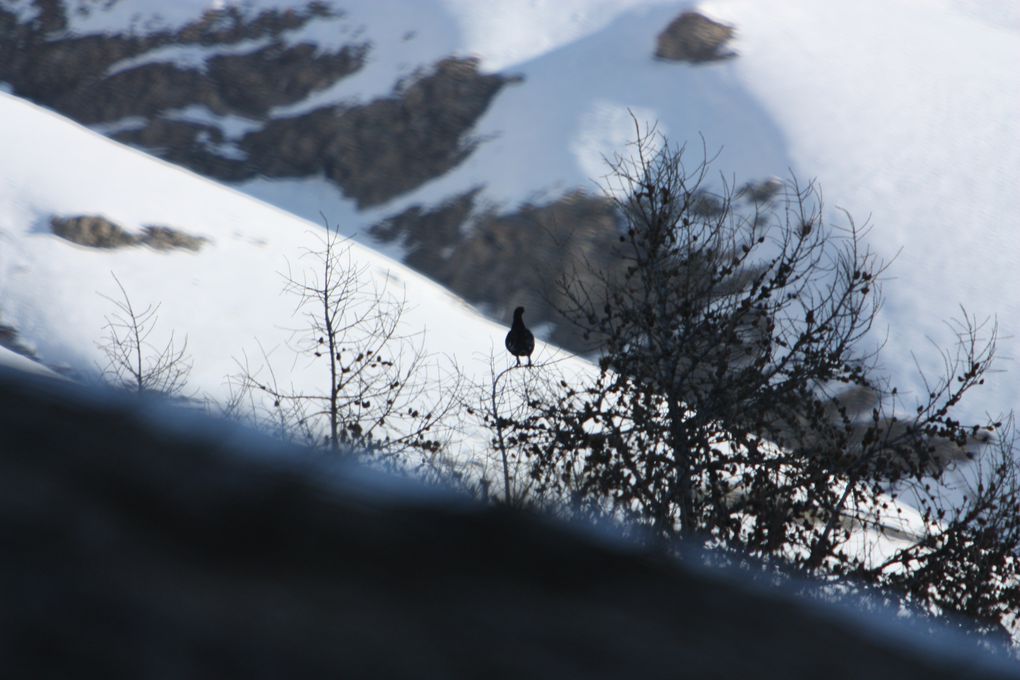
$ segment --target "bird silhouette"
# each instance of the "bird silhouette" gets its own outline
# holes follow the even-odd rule
[[[520,357],[524,356],[528,356],[528,366],[532,365],[531,359],[531,355],[534,349],[535,342],[533,334],[524,324],[523,319],[524,307],[520,306],[515,309],[512,326],[505,339],[505,345],[508,351],[517,358],[517,366],[521,365]]]

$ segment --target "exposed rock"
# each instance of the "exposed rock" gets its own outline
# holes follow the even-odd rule
[[[366,50],[364,46],[342,48],[334,53],[318,53],[314,46],[306,43],[288,47],[277,43],[244,54],[216,55],[208,58],[204,69],[186,68],[167,62],[146,63],[106,76],[94,83],[75,81],[75,85],[47,98],[55,108],[86,124],[117,121],[130,116],[156,120],[165,112],[190,106],[204,106],[217,115],[231,114],[255,118],[266,115],[272,107],[292,104],[352,73],[360,68]]]
[[[198,19],[175,32],[164,31],[141,35],[101,34],[76,36],[54,31],[53,25],[66,26],[65,6],[57,0],[47,2],[46,23],[17,24],[14,14],[0,10],[0,80],[10,83],[15,93],[46,105],[85,124],[113,122],[129,116],[156,118],[167,110],[201,104],[215,112],[251,116],[264,116],[271,107],[291,104],[361,68],[368,44],[348,45],[334,52],[321,52],[311,43],[286,46],[279,37],[308,23],[312,18],[332,14],[323,3],[313,2],[301,11],[268,9],[249,17],[235,6],[208,10]],[[164,61],[142,64],[109,74],[110,67],[127,58],[138,57],[166,45],[228,45],[261,38],[271,38],[271,43],[247,53],[211,56],[203,69],[186,68]]]
[[[487,108],[493,98],[510,79],[497,74],[481,74],[476,58],[449,58],[438,63],[432,71],[399,88],[393,96],[350,108],[324,107],[303,115],[270,121],[264,128],[245,135],[239,144],[248,154],[250,164],[262,174],[272,177],[302,177],[323,174],[342,188],[361,207],[377,205],[415,188],[455,167],[474,149],[476,142],[468,137],[468,133]]]
[[[658,35],[655,56],[660,59],[672,61],[685,61],[695,63],[719,60],[736,56],[735,52],[723,49],[726,44],[734,35],[733,27],[713,20],[695,11],[686,11],[675,19]]]
[[[476,199],[481,190],[480,186],[453,198],[428,211],[418,204],[369,228],[369,233],[382,242],[399,242],[405,250],[403,261],[414,269],[436,278],[444,271],[449,269],[449,259],[463,239],[463,228],[475,207]]]
[[[273,107],[287,105],[301,101],[311,93],[325,88],[360,69],[368,51],[367,45],[346,46],[335,52],[322,52],[313,43],[302,43],[291,46],[275,43],[245,54],[216,55],[206,61],[206,73],[210,86],[210,99],[216,98],[223,102],[223,107],[230,112],[250,117],[263,117]]]
[[[594,284],[592,267],[610,275],[619,270],[618,249],[621,223],[613,202],[604,196],[576,191],[543,204],[526,204],[512,211],[501,211],[480,205],[482,188],[475,188],[432,208],[413,206],[370,227],[369,234],[383,242],[397,242],[405,249],[404,262],[490,312],[493,317],[506,320],[514,306],[525,305],[532,324],[549,324],[546,338],[567,349],[582,354],[592,351],[592,340],[581,335],[576,328],[563,325],[558,309],[567,303],[556,283],[563,278]],[[778,179],[771,178],[758,182],[748,182],[734,196],[735,206],[725,206],[721,198],[705,190],[693,195],[692,212],[703,217],[718,217],[724,210],[733,209],[754,215],[758,206],[768,203],[784,186]]]
[[[23,5],[31,5],[35,11],[35,15],[30,24],[34,30],[45,33],[55,33],[67,30],[67,20],[63,0],[31,0],[31,2],[22,2]],[[6,10],[0,9],[0,13],[6,13]]]
[[[117,224],[102,216],[84,215],[68,217],[53,216],[50,222],[53,233],[71,242],[88,247],[108,249],[126,246],[145,245],[163,251],[174,249],[183,249],[196,251],[209,239],[191,235],[170,227],[162,226],[144,226],[142,236],[137,236],[128,232]]]
[[[332,10],[325,2],[313,1],[307,2],[301,10],[291,7],[284,9],[268,8],[248,17],[236,4],[217,3],[223,6],[206,10],[199,19],[184,26],[175,36],[175,40],[183,44],[199,44],[204,46],[227,45],[269,37],[276,38],[287,32],[304,27],[313,19],[318,17],[337,16],[343,14]]]
[[[269,119],[272,109],[297,103],[361,69],[370,45],[352,38],[352,43],[334,51],[323,51],[311,43],[287,44],[285,35],[318,17],[336,14],[323,2],[310,2],[303,9],[267,10],[254,14],[234,6],[209,11],[179,30],[127,35],[72,35],[44,27],[67,26],[66,5],[59,0],[47,0],[46,19],[20,24],[13,13],[0,10],[0,81],[9,82],[15,94],[32,99],[88,125],[115,124],[110,135],[173,162],[224,181],[241,181],[255,177],[327,177],[362,207],[377,205],[413,189],[453,168],[471,153],[478,141],[468,133],[502,86],[513,79],[479,72],[477,59],[449,58],[399,84],[391,96],[355,106],[332,105],[288,118]],[[243,53],[217,53],[213,49],[200,67],[143,59],[155,49],[173,45],[231,45],[260,38],[270,43]],[[214,116],[242,116],[255,127],[240,139],[228,138]],[[212,121],[180,120],[179,111],[194,107],[210,111]],[[123,61],[133,58],[142,60],[132,65]]]
[[[138,239],[139,243],[161,251],[176,249],[183,249],[197,252],[208,239],[191,235],[170,227],[162,226],[144,226],[142,236]]]
[[[110,66],[119,61],[136,56],[149,49],[153,49],[165,44],[165,38],[109,35],[66,36],[56,40],[47,40],[46,36],[18,26],[12,39],[0,40],[0,79],[10,83],[15,94],[54,108],[58,111],[73,118],[78,118],[75,106],[89,104],[88,87],[97,84]]]
[[[867,616],[804,600],[697,565],[696,554],[683,563],[519,511],[483,506],[347,465],[326,465],[321,459],[189,414],[163,401],[137,402],[51,380],[33,379],[0,368],[0,530],[5,549],[0,591],[0,658],[21,677],[251,678],[312,677],[449,678],[701,678],[927,680],[1016,677],[1015,669],[984,658],[979,650],[948,633],[926,641],[891,614]]]
[[[52,216],[50,224],[54,234],[74,243],[89,247],[108,249],[137,244],[137,238],[113,222],[102,216],[85,216],[64,217]]]
[[[87,124],[117,121],[123,118],[156,116],[166,110],[183,108],[201,102],[217,113],[227,113],[226,109],[219,100],[210,97],[209,93],[213,91],[200,70],[183,68],[167,61],[144,64],[113,74],[93,84],[87,94],[81,86],[68,89],[53,97],[52,101],[58,111],[69,113],[78,121]]]
[[[145,148],[167,161],[187,167],[196,172],[225,181],[241,181],[253,177],[256,173],[249,163],[235,156],[239,154],[224,155],[221,145],[229,144],[221,130],[215,126],[191,121],[162,118],[155,118],[138,127],[124,129],[113,132],[110,136],[120,142],[134,146]]]
[[[544,322],[553,324],[549,339],[564,347],[579,352],[591,351],[591,345],[571,327],[554,325],[560,320],[555,307],[564,303],[556,286],[559,277],[588,277],[586,262],[607,270],[613,269],[612,254],[618,239],[617,218],[612,203],[604,197],[576,192],[544,205],[527,204],[509,214],[483,210],[473,215],[477,190],[458,196],[430,211],[413,207],[372,227],[369,233],[384,241],[400,241],[407,249],[406,262],[472,302],[483,304],[496,318],[503,318],[517,305],[526,305],[532,325]]]

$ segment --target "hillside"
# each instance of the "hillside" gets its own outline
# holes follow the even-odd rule
[[[284,293],[281,273],[314,267],[315,259],[302,258],[304,251],[319,247],[322,227],[196,175],[120,145],[45,110],[8,95],[0,94],[0,115],[7,123],[0,130],[7,165],[0,186],[0,284],[2,321],[18,330],[18,341],[46,364],[84,375],[95,374],[105,359],[99,346],[106,318],[116,311],[109,298],[118,296],[115,275],[137,307],[160,304],[154,345],[160,345],[173,331],[179,339],[186,335],[188,353],[192,359],[191,388],[214,398],[226,397],[226,377],[235,373],[245,352],[257,362],[260,344],[292,370],[288,377],[298,387],[322,383],[322,367],[296,360],[286,352],[302,322],[294,314],[296,299]],[[487,320],[438,285],[362,245],[349,242],[350,267],[365,272],[363,284],[407,300],[399,333],[421,338],[426,355],[435,356],[437,370],[456,364],[468,379],[486,379],[491,358],[507,361],[502,345],[505,326]],[[141,244],[108,248],[80,245],[52,233],[52,217],[102,215],[131,235],[141,235],[146,224],[167,227],[205,240],[196,250],[156,248]],[[556,352],[541,344],[535,355],[550,359]]]
[[[541,288],[579,254],[594,249],[611,225],[591,183],[605,172],[600,156],[621,150],[633,134],[629,111],[700,154],[701,135],[717,172],[741,184],[789,174],[821,180],[833,220],[843,220],[842,209],[873,226],[871,240],[888,259],[895,259],[876,342],[886,337],[885,366],[902,385],[914,384],[914,356],[927,371],[940,368],[927,337],[948,338],[941,321],[958,314],[961,303],[980,318],[997,314],[1003,338],[1017,338],[1018,286],[1010,284],[1011,256],[1019,223],[1020,152],[1016,151],[1018,84],[1010,71],[1020,56],[1020,24],[1015,5],[1005,0],[970,3],[955,0],[833,3],[721,0],[696,4],[702,14],[735,29],[716,60],[669,61],[655,58],[658,36],[692,3],[675,0],[479,4],[455,0],[314,3],[289,0],[210,4],[199,0],[167,4],[136,0],[103,3],[59,1],[8,3],[0,13],[0,77],[15,94],[41,102],[116,138],[223,181],[315,222],[322,213],[361,241],[403,259],[500,319],[523,297],[546,322],[556,318],[541,302]],[[530,259],[547,249],[538,236],[550,226],[579,231],[562,259],[541,263],[539,280],[499,276],[506,289],[491,290],[486,277],[501,248]],[[989,387],[971,412],[997,411],[1020,402],[1020,386],[1005,380]],[[546,335],[570,346],[571,337],[550,323]],[[1014,357],[1013,340],[1003,340],[1002,355]]]
[[[1008,2],[876,2],[613,0],[478,3],[472,0],[298,1],[17,0],[0,9],[0,364],[33,365],[88,383],[108,376],[125,314],[146,319],[145,349],[181,360],[173,385],[192,409],[255,415],[268,430],[339,450],[363,446],[381,466],[422,463],[426,479],[480,465],[457,479],[483,499],[577,501],[582,512],[629,518],[663,538],[709,536],[723,546],[791,562],[806,573],[898,588],[921,607],[973,617],[990,634],[1013,633],[1020,600],[1015,557],[1020,529],[1012,421],[983,430],[958,423],[996,415],[1020,402],[1020,384],[1006,376],[957,409],[955,395],[916,379],[917,368],[969,387],[986,376],[981,351],[947,370],[938,349],[954,338],[942,321],[965,310],[976,318],[978,347],[992,333],[995,314],[1006,371],[1015,352],[1020,297],[1010,261],[1019,225],[1018,83],[1009,65],[1020,57],[1020,19]],[[623,193],[653,218],[625,233],[606,191],[607,158],[634,152],[633,137],[652,128],[685,147],[690,165],[711,159],[706,192],[642,182]],[[665,277],[608,301],[584,299],[575,327],[557,317],[557,277],[594,263],[611,279],[623,269],[612,245],[650,232],[653,246],[633,243],[636,259],[659,243],[679,244],[645,269]],[[890,269],[831,247],[830,230],[773,198],[790,176],[820,183],[830,224],[865,226],[865,243],[891,262]],[[744,215],[762,209],[793,226],[786,241],[701,238],[727,206]],[[537,335],[536,369],[505,371],[514,361],[502,347],[510,310],[522,304]],[[314,326],[321,278],[333,274],[356,289],[338,293],[347,337]],[[878,409],[855,350],[882,345],[880,367],[899,386]],[[606,327],[616,330],[616,356],[601,356],[602,385],[575,387]],[[449,412],[456,415],[403,450],[387,449],[389,433]],[[883,271],[885,308],[860,347],[856,329],[876,291],[871,271]],[[820,275],[818,298],[774,251],[787,246]],[[363,391],[340,408],[322,396],[344,380]],[[682,297],[692,281],[712,283],[694,304]],[[316,430],[316,418],[341,412],[351,420]],[[853,290],[828,296],[830,275]],[[323,240],[342,252],[323,263]],[[417,361],[421,376],[398,374]]]

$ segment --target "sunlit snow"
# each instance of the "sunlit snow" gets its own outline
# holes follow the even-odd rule
[[[5,295],[2,312],[19,318],[24,336],[55,360],[87,363],[95,357],[80,337],[94,329],[97,313],[88,302],[57,312],[31,311],[30,299],[51,293],[86,268],[152,271],[149,262],[165,262],[173,283],[152,281],[144,290],[154,299],[189,290],[218,288],[241,276],[221,261],[245,262],[243,269],[278,270],[283,238],[296,248],[295,233],[315,229],[321,213],[366,244],[365,226],[412,204],[431,204],[484,183],[483,202],[509,210],[522,201],[550,199],[600,178],[600,156],[621,147],[630,133],[629,111],[700,152],[702,136],[720,174],[739,182],[794,173],[801,179],[819,178],[833,218],[843,209],[872,225],[871,242],[892,264],[876,341],[886,337],[885,366],[902,386],[914,385],[914,355],[924,369],[936,372],[941,363],[926,338],[948,339],[942,321],[957,314],[960,303],[979,316],[998,315],[1004,369],[1015,372],[1020,286],[1012,280],[1020,218],[1020,80],[1013,75],[1020,58],[1020,13],[1014,0],[713,0],[697,3],[680,0],[354,0],[343,5],[344,15],[284,34],[287,42],[314,41],[324,50],[364,41],[372,44],[362,71],[277,113],[296,113],[332,102],[363,102],[391,93],[400,81],[449,54],[479,56],[483,71],[520,75],[524,81],[505,86],[471,134],[481,145],[461,166],[386,205],[359,213],[337,188],[320,179],[247,181],[239,188],[310,220],[304,223],[274,212],[273,227],[232,207],[213,220],[204,198],[182,200],[169,179],[164,195],[139,188],[121,155],[107,159],[95,142],[50,144],[35,115],[5,116],[2,191]],[[43,249],[45,211],[82,211],[88,205],[134,227],[157,218],[210,235],[215,246],[197,255],[128,252],[112,254],[78,253],[64,261]],[[294,0],[156,2],[124,0],[104,12],[72,13],[70,32],[176,27],[208,10],[230,4],[247,12],[304,5]],[[655,61],[654,38],[679,11],[695,7],[736,27],[735,59],[695,66]],[[965,409],[974,415],[1020,404],[1020,383],[1008,373],[987,385]],[[195,318],[165,302],[167,321],[190,328],[197,350],[204,349]],[[260,305],[241,299],[231,303],[253,311],[273,295],[273,284],[245,283]],[[82,181],[76,163],[87,163],[92,175],[120,168],[99,190]],[[206,383],[215,381],[224,364],[196,371]],[[224,316],[209,313],[210,336],[224,328]],[[244,321],[242,336],[252,337],[258,325]],[[22,13],[34,11],[28,3],[13,4]],[[90,282],[88,296],[104,284]]]

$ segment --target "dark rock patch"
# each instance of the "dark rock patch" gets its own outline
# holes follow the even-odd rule
[[[612,274],[621,265],[617,257],[621,224],[615,204],[605,196],[576,191],[542,204],[526,204],[512,211],[501,211],[482,205],[482,189],[477,187],[432,208],[411,207],[368,228],[371,236],[385,243],[398,243],[405,249],[404,262],[490,312],[496,318],[505,320],[516,305],[525,305],[531,324],[549,324],[546,338],[571,351],[583,354],[593,350],[592,341],[564,324],[558,311],[568,303],[556,283],[562,279],[573,279],[585,285],[595,285],[591,268]],[[754,215],[768,204],[782,188],[782,183],[773,178],[745,184],[735,195],[738,206],[726,206],[720,197],[704,190],[693,196],[692,211],[710,219],[731,208]]]
[[[302,9],[289,8],[283,9],[269,8],[249,17],[238,6],[231,4],[215,9],[206,10],[199,19],[182,27],[174,38],[182,44],[196,44],[207,46],[236,44],[244,41],[265,38],[277,38],[286,32],[302,28],[315,18],[321,17],[338,16],[343,13],[333,11],[327,3],[315,0],[307,3]]]
[[[463,228],[474,210],[477,198],[482,189],[478,187],[455,197],[431,209],[416,205],[369,228],[369,233],[379,240],[387,243],[398,242],[405,249],[404,262],[415,269],[437,279],[449,268],[449,260],[456,251],[457,245],[463,241]]]
[[[105,77],[93,84],[87,94],[80,87],[66,90],[52,98],[53,104],[60,112],[71,112],[75,119],[85,124],[112,122],[128,117],[141,117],[156,116],[167,110],[187,107],[193,103],[201,102],[217,113],[228,113],[221,102],[208,96],[211,87],[200,70],[182,68],[167,61],[143,64]]]
[[[449,58],[437,63],[432,71],[399,88],[393,96],[376,100],[366,105],[349,107],[324,107],[303,115],[270,121],[263,129],[246,134],[238,144],[248,153],[249,161],[262,174],[272,177],[302,177],[323,174],[342,188],[345,195],[355,200],[360,208],[378,205],[415,188],[455,167],[473,150],[478,141],[468,138],[468,133],[499,91],[510,79],[502,75],[479,73],[477,58]]]
[[[516,305],[526,306],[532,324],[553,323],[550,340],[573,351],[586,352],[593,347],[572,328],[554,324],[559,320],[556,308],[565,303],[555,285],[560,277],[589,277],[586,263],[608,270],[614,266],[611,257],[618,240],[618,220],[612,203],[604,197],[575,192],[544,205],[528,204],[512,212],[501,213],[491,210],[476,210],[475,202],[478,191],[474,190],[456,197],[432,210],[413,207],[370,228],[370,233],[381,240],[400,242],[407,250],[406,262],[473,303],[481,304],[497,318],[505,318]]]
[[[253,177],[257,172],[235,153],[227,155],[220,150],[220,146],[229,143],[222,131],[216,126],[192,121],[163,118],[156,118],[139,127],[117,130],[110,135],[113,139],[132,146],[144,148],[163,159],[190,169],[198,173],[225,181],[241,181]]]
[[[576,278],[579,283],[591,283],[588,265],[609,271],[615,266],[614,254],[619,235],[617,215],[611,202],[605,198],[577,191],[545,205],[527,204],[511,213],[484,212],[475,219],[471,232],[445,259],[447,266],[438,279],[453,290],[460,292],[473,302],[485,304],[497,318],[505,318],[516,305],[527,307],[532,324],[543,321],[554,323],[549,340],[583,354],[592,350],[591,342],[579,335],[574,328],[561,324],[558,311],[567,303],[556,283],[563,278]]]
[[[143,234],[138,239],[138,243],[145,245],[157,250],[164,251],[176,249],[182,249],[197,252],[208,239],[198,236],[191,235],[171,227],[154,225],[143,226]]]
[[[735,52],[723,48],[734,35],[733,27],[713,20],[697,12],[687,11],[678,16],[658,35],[655,53],[656,58],[669,61],[682,61],[697,63],[726,59],[736,56]]]
[[[206,63],[206,73],[211,89],[230,112],[251,117],[263,117],[272,107],[291,104],[302,100],[311,93],[325,88],[360,69],[368,50],[367,45],[349,46],[334,52],[322,52],[313,44],[305,43],[289,46],[276,43],[245,54],[212,56]]]
[[[36,13],[29,25],[35,30],[44,33],[53,33],[65,31],[67,27],[67,18],[63,0],[32,0],[31,4]],[[13,17],[15,13],[0,9],[0,13],[7,14]]]
[[[53,233],[73,243],[91,248],[110,249],[128,246],[145,245],[157,250],[163,251],[178,249],[197,251],[209,239],[191,235],[171,227],[154,225],[145,226],[140,236],[129,233],[117,224],[102,216],[90,215],[66,217],[53,216],[50,222]]]
[[[0,81],[9,82],[15,94],[37,101],[86,124],[113,122],[129,116],[157,118],[167,110],[201,104],[215,113],[262,117],[271,107],[291,104],[361,68],[368,44],[349,45],[334,52],[321,52],[312,44],[285,45],[281,38],[286,32],[301,28],[314,18],[333,14],[323,2],[311,2],[302,10],[265,10],[249,17],[234,5],[208,11],[176,32],[161,31],[142,35],[107,34],[99,35],[66,35],[66,6],[58,0],[47,0],[46,19],[19,25],[13,12],[0,11]],[[119,62],[170,45],[228,46],[245,40],[270,39],[270,44],[244,54],[212,55],[201,71],[164,62],[142,64],[110,75],[109,68]]]
[[[367,49],[363,46],[343,48],[334,53],[318,53],[314,46],[306,43],[291,46],[275,43],[248,53],[232,55],[214,55],[208,59],[204,69],[186,68],[167,62],[158,62],[143,64],[104,77],[86,88],[79,86],[70,88],[53,95],[50,102],[59,111],[68,112],[79,121],[88,124],[117,121],[127,117],[142,117],[158,123],[160,115],[172,110],[195,105],[204,106],[217,115],[232,114],[252,118],[264,117],[272,107],[292,104],[301,100],[313,91],[326,87],[359,69]],[[161,147],[170,146],[165,139]]]
[[[52,217],[50,222],[53,233],[73,243],[87,247],[109,249],[137,244],[137,237],[127,232],[117,224],[102,216],[83,215],[85,216],[60,217],[56,216]]]
[[[160,36],[140,37],[113,35],[64,36],[58,39],[50,39],[21,25],[14,29],[14,35],[0,41],[0,79],[9,83],[15,94],[51,107],[63,114],[84,121],[85,117],[79,117],[77,106],[89,104],[89,89],[99,83],[108,68],[118,61],[136,56],[166,43],[166,39]]]
[[[514,78],[480,72],[475,58],[448,58],[398,84],[392,95],[361,105],[332,105],[288,118],[270,119],[272,109],[297,103],[360,70],[371,46],[353,37],[350,45],[327,52],[310,43],[286,44],[286,34],[320,17],[340,15],[323,2],[311,2],[300,9],[244,11],[235,5],[207,12],[179,30],[117,35],[68,35],[67,2],[46,0],[45,18],[18,24],[13,12],[0,10],[0,80],[9,83],[14,93],[50,107],[87,125],[111,125],[112,137],[216,179],[233,182],[259,177],[327,177],[362,207],[378,205],[417,187],[457,166],[480,142],[469,133],[500,89]],[[269,43],[240,54],[211,52],[200,68],[161,61],[116,66],[125,59],[143,58],[154,50],[171,45],[227,46],[258,38]],[[180,110],[198,106],[216,116],[239,116],[253,123],[255,129],[238,139],[229,139],[217,122],[180,120]]]

